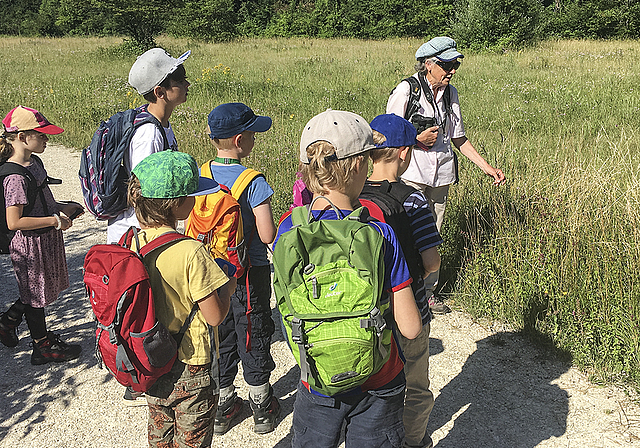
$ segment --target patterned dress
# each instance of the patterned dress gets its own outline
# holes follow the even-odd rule
[[[68,288],[69,284],[67,265],[62,231],[53,229],[42,234],[32,230],[16,231],[9,247],[12,262],[18,283],[21,302],[36,308],[42,308],[56,300],[60,292]],[[22,205],[27,205],[27,181],[22,175],[9,175],[4,179],[5,206]],[[32,210],[27,216],[36,217],[49,216],[60,211],[49,187],[45,186],[43,191],[48,210],[47,215],[38,194]],[[45,181],[47,174],[43,167],[35,161],[27,167],[39,184]]]

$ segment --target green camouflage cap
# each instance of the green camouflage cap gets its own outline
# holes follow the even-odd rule
[[[214,193],[221,188],[215,180],[199,176],[198,166],[194,158],[188,154],[177,151],[162,151],[150,155],[142,160],[131,172],[140,180],[142,197],[164,199],[177,198],[187,196],[199,196]]]

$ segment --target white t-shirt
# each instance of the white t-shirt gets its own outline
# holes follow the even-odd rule
[[[437,187],[452,184],[455,180],[455,167],[453,151],[451,145],[451,138],[463,137],[465,133],[461,115],[458,94],[454,86],[450,86],[450,95],[452,112],[446,121],[447,125],[445,130],[440,129],[437,139],[432,148],[426,151],[416,147],[413,152],[409,167],[401,177],[410,181],[428,185],[432,187]],[[409,83],[402,81],[394,90],[388,100],[386,111],[403,117],[409,101],[410,89]],[[424,93],[421,93],[419,114],[428,117],[435,117],[438,124],[443,123],[446,111],[443,99],[444,89],[440,89],[437,93],[435,100],[438,111],[434,111],[433,107],[428,102]],[[417,80],[417,73],[413,75]]]
[[[129,174],[135,166],[146,157],[154,153],[167,149],[177,150],[177,142],[170,123],[164,130],[169,144],[169,148],[164,148],[164,141],[161,132],[154,123],[147,123],[140,126],[135,132],[130,143],[129,150],[124,157],[124,165]],[[116,217],[108,220],[107,235],[107,244],[117,243],[122,235],[132,226],[140,227],[135,214],[134,207],[130,207],[122,213]]]

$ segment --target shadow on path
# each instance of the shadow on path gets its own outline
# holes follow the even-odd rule
[[[542,441],[565,434],[568,411],[568,396],[566,392],[551,382],[559,377],[570,368],[568,363],[552,359],[541,349],[534,347],[519,334],[508,332],[493,335],[477,342],[477,349],[466,361],[461,372],[440,390],[429,423],[429,433],[443,428],[447,433],[437,444],[437,448],[450,448],[467,446],[501,448],[523,448],[534,447]]]

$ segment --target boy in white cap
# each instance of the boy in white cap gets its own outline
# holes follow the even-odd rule
[[[493,185],[502,185],[505,181],[505,176],[502,170],[494,168],[478,153],[465,134],[457,90],[449,84],[464,57],[457,49],[455,40],[445,36],[438,36],[420,46],[415,55],[417,62],[415,66],[416,73],[399,84],[393,91],[388,100],[386,112],[398,115],[410,121],[418,129],[417,144],[408,168],[402,176],[404,182],[423,192],[428,199],[435,218],[438,231],[441,231],[450,184],[457,183],[457,159],[451,144],[493,179]],[[450,312],[449,307],[433,294],[438,281],[439,271],[435,271],[425,280],[432,312],[439,314]]]
[[[174,58],[161,48],[153,48],[138,57],[129,72],[129,84],[137,90],[149,104],[139,107],[140,113],[135,120],[142,120],[143,114],[150,115],[148,122],[141,125],[135,130],[129,145],[129,150],[125,153],[123,163],[128,174],[143,159],[153,153],[165,150],[177,150],[177,142],[172,128],[169,122],[169,118],[176,107],[186,101],[190,84],[186,78],[186,72],[183,64],[190,54],[189,50],[178,58]],[[129,227],[138,225],[134,210],[131,206],[119,215],[108,220],[107,243],[116,243]]]

